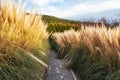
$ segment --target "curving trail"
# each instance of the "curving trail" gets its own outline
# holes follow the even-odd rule
[[[56,56],[54,51],[52,50],[51,49],[50,56],[50,61],[49,68],[48,75],[46,80],[78,80],[76,79],[75,78],[75,77],[72,72],[66,69],[64,60],[60,60],[56,59]]]

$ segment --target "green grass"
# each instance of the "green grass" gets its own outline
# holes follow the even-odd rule
[[[44,79],[44,78],[46,74],[47,69],[42,65],[35,60],[33,59],[25,53],[23,51],[19,51],[15,53],[13,54],[15,55],[8,56],[10,55],[4,56],[4,59],[0,59],[0,80],[37,80],[41,78]],[[38,58],[42,60],[46,63],[48,63],[48,57],[40,55],[40,53],[36,53],[37,57],[40,57]]]

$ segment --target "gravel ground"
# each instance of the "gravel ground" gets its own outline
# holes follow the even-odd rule
[[[72,71],[67,70],[65,66],[65,62],[62,60],[60,60],[56,59],[56,55],[54,51],[52,50],[51,49],[50,57],[50,61],[49,68],[48,75],[46,79],[47,80],[74,80],[73,76],[71,72]]]

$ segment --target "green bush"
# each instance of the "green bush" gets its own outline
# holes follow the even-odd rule
[[[79,28],[80,27],[76,24],[71,24],[67,23],[69,24],[65,23],[61,23],[57,22],[59,23],[52,23],[48,24],[48,26],[47,31],[50,32],[54,32],[52,33],[57,32],[64,32],[66,30],[75,29],[73,30],[78,30]]]

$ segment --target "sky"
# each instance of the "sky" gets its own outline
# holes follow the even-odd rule
[[[38,13],[43,14],[50,15],[62,18],[68,18],[76,16],[88,15],[89,17],[92,13],[93,14],[106,11],[117,9],[120,9],[120,0],[24,0],[22,1],[27,1],[26,10],[28,13],[30,10],[30,9],[32,6],[35,7]],[[19,0],[14,0],[17,1]]]

